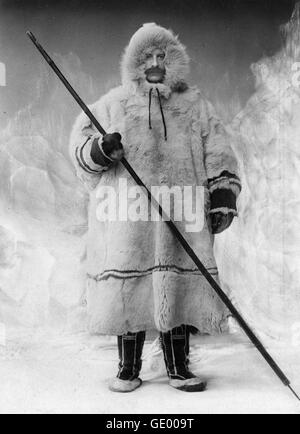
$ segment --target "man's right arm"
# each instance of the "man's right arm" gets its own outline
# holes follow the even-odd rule
[[[121,138],[120,133],[108,134],[102,138],[100,134],[94,127],[88,117],[83,113],[77,118],[72,131],[70,141],[70,156],[76,170],[77,175],[89,190],[93,189],[96,187],[103,172],[107,170],[123,157],[123,148],[121,144]],[[108,111],[104,103],[100,100],[99,102],[90,107],[95,116],[98,117],[104,128],[109,128],[109,118]]]

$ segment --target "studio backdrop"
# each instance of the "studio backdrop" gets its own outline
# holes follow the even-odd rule
[[[300,296],[300,198],[300,5],[292,1],[266,1],[150,0],[146,2],[134,1],[33,1],[1,0],[0,5],[0,321],[8,331],[14,329],[53,327],[75,332],[86,330],[85,274],[88,194],[76,177],[68,153],[69,134],[79,108],[26,37],[26,30],[32,30],[88,105],[120,82],[119,64],[124,49],[133,33],[145,22],[154,22],[173,29],[187,47],[191,62],[190,82],[197,85],[212,103],[236,138],[233,144],[239,163],[243,188],[238,204],[239,217],[228,231],[216,238],[215,249],[223,288],[257,332],[274,339],[288,342],[299,324]]]

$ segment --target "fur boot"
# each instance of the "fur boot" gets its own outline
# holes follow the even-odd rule
[[[130,392],[141,386],[142,380],[138,377],[142,366],[142,362],[141,358],[145,339],[145,332],[139,332],[137,333],[129,333],[118,337],[119,365],[119,370],[116,378],[111,380],[109,386],[110,390],[116,392],[124,392],[122,393]]]
[[[188,392],[200,392],[206,390],[207,383],[200,378],[194,375],[189,369],[189,328],[185,324],[166,333],[160,333],[160,337],[166,366],[169,379],[169,385],[177,389]]]

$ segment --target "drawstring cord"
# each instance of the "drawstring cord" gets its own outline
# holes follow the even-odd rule
[[[152,96],[153,88],[151,88],[149,92],[149,127],[150,131],[152,129],[151,116],[151,108]]]
[[[167,141],[167,129],[164,115],[161,101],[160,93],[157,87],[157,93],[159,102],[160,110],[161,114],[164,127],[164,133],[165,141]]]
[[[160,93],[158,89],[156,89],[159,103],[160,111],[164,128],[164,137],[166,142],[167,140],[167,130],[166,123],[163,110],[161,101],[161,97]],[[152,95],[153,89],[152,87],[149,91],[149,128],[151,131],[152,127],[151,115],[151,111]]]

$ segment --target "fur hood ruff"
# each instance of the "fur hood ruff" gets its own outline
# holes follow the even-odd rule
[[[186,80],[189,73],[189,58],[186,52],[186,48],[180,42],[173,32],[153,23],[149,23],[143,25],[132,37],[124,53],[121,64],[121,69],[122,83],[126,88],[144,93],[149,93],[150,88],[158,88],[159,92],[166,98],[170,97],[171,92],[181,92],[186,90],[188,86]],[[164,82],[156,84],[147,83],[142,65],[145,59],[145,51],[154,48],[161,48],[165,53],[165,63],[166,73]]]

